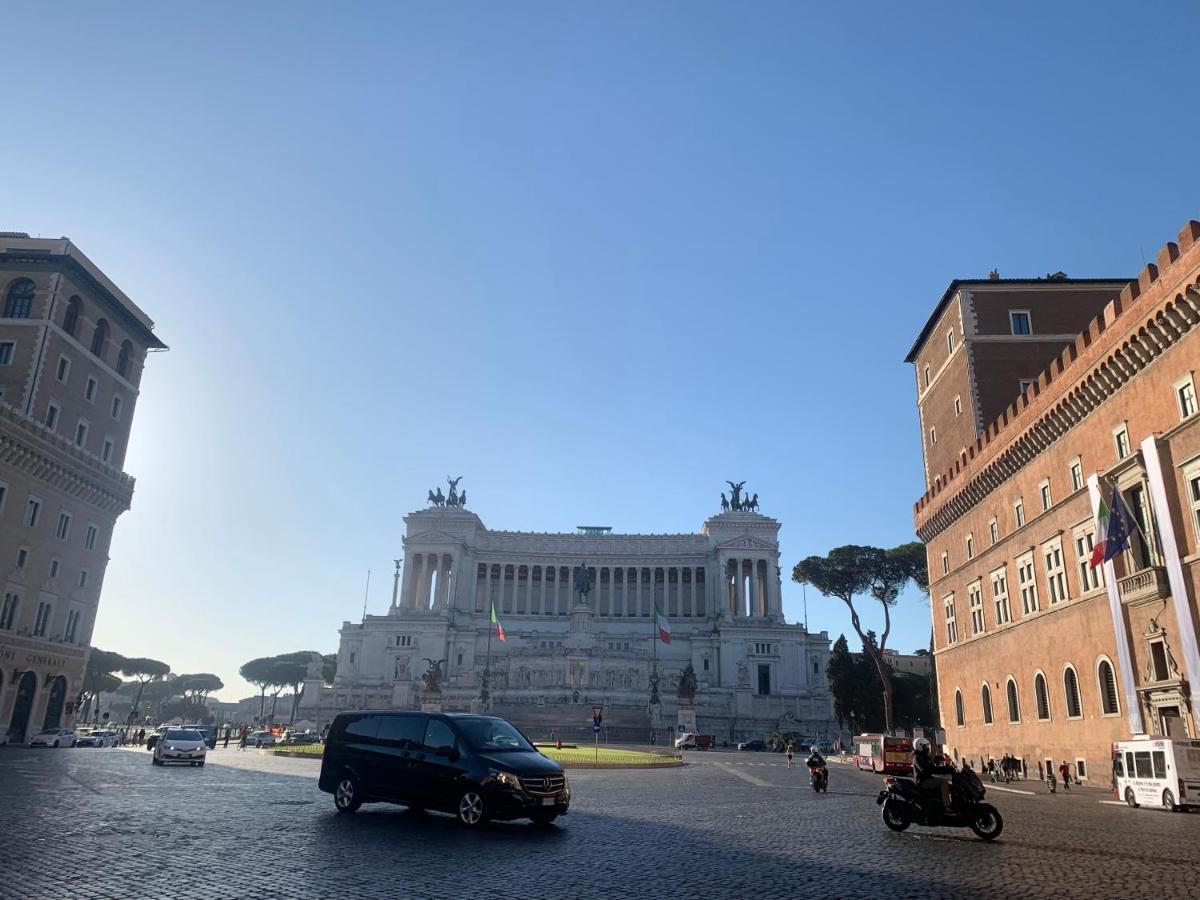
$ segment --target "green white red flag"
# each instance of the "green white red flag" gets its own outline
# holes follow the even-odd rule
[[[498,639],[502,642],[506,639],[504,630],[496,612],[495,604],[493,602],[491,609],[491,613],[490,618],[491,622],[495,627]]]
[[[1095,541],[1089,566],[1094,569],[1105,560],[1105,556],[1109,526],[1110,511],[1101,490],[1096,518],[1096,524]]]
[[[656,603],[655,606],[655,622],[658,634],[658,638],[665,644],[670,644],[671,636],[671,630],[669,621]]]

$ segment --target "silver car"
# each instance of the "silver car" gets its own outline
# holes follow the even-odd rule
[[[207,748],[203,735],[197,731],[179,728],[169,728],[160,737],[153,749],[152,758],[152,765],[163,765],[169,762],[187,763],[193,766],[204,766]]]

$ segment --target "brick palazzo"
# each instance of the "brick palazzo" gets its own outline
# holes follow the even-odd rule
[[[905,361],[915,363],[928,488],[913,510],[917,533],[927,543],[936,664],[946,745],[956,756],[976,759],[1013,752],[1037,775],[1040,762],[1069,760],[1083,780],[1108,783],[1111,742],[1138,734],[1200,735],[1200,692],[1189,692],[1189,679],[1199,676],[1196,597],[1200,581],[1200,432],[1194,371],[1200,358],[1200,223],[1190,221],[1131,282],[1075,281],[1060,274],[1041,279],[953,281]],[[1117,485],[1141,526],[1129,549],[1098,570],[1089,569],[1096,504]]]

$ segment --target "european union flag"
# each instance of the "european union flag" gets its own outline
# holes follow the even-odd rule
[[[1107,562],[1129,547],[1131,535],[1138,527],[1118,488],[1113,486],[1104,560]]]

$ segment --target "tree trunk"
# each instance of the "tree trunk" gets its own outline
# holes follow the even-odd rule
[[[260,711],[258,724],[261,726],[264,717],[265,709],[265,686],[262,686],[260,692]]]

